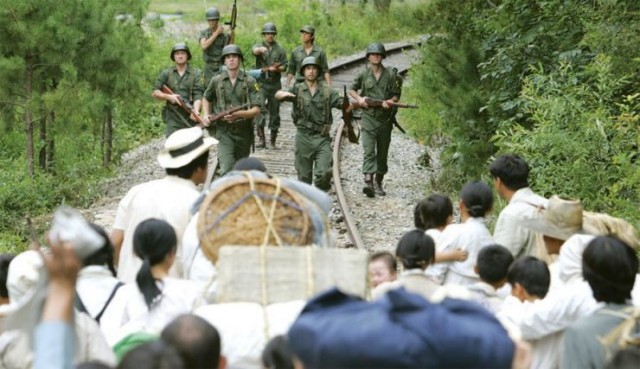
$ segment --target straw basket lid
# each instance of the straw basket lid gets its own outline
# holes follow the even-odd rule
[[[222,245],[259,246],[263,245],[294,246],[311,245],[313,238],[313,229],[309,214],[310,205],[306,199],[294,191],[283,186],[279,178],[261,179],[251,177],[250,172],[245,172],[246,177],[233,180],[212,189],[200,206],[197,228],[199,240],[204,254],[213,263],[217,263],[219,250]]]

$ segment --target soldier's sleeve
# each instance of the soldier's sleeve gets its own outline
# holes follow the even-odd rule
[[[261,96],[259,87],[258,83],[255,78],[252,77],[247,75],[248,81],[249,98],[250,108],[256,106],[261,107]]]
[[[206,89],[205,90],[203,96],[208,102],[213,102],[215,97],[215,81],[214,83],[215,78],[211,78]]]
[[[398,72],[396,68],[392,68],[391,71],[391,79],[390,81],[391,85],[389,90],[391,91],[392,95],[393,96],[397,96],[399,100],[401,96],[402,91],[403,79],[401,75]]]
[[[353,90],[357,92],[358,92],[361,90],[363,83],[363,73],[359,73],[361,74],[358,74],[349,87],[349,90]]]
[[[163,70],[159,75],[157,79],[154,84],[153,90],[161,90],[163,85],[166,84],[167,84],[168,78],[168,74],[167,70]]]
[[[291,52],[291,56],[289,62],[288,69],[287,73],[289,74],[296,75],[297,71],[297,65],[295,55],[295,50]]]
[[[286,65],[288,64],[288,60],[286,51],[283,47],[281,50],[280,56],[279,54],[278,62],[282,63],[285,65]]]
[[[342,98],[337,91],[333,90],[332,91],[330,97],[330,106],[333,108],[337,109],[341,109],[342,107]]]
[[[322,70],[322,74],[327,73],[330,71],[330,70],[328,66],[328,59],[325,52],[323,50],[320,54],[320,60],[318,61]]]
[[[205,87],[204,73],[199,69],[194,69],[195,71],[194,75],[195,81],[194,86],[193,97],[194,101],[199,100],[201,99],[204,93]]]

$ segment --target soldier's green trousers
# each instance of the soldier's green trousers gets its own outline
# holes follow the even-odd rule
[[[362,128],[361,137],[364,154],[362,170],[363,173],[371,173],[386,174],[388,171],[388,167],[387,163],[388,159],[388,155],[391,139],[391,133],[393,127],[391,123],[378,126],[372,129],[367,128],[365,121]]]
[[[332,168],[332,159],[331,138],[304,128],[298,127],[295,138],[295,167],[300,181],[311,184],[312,182],[318,188],[324,191],[329,191],[331,186]]]
[[[207,88],[212,77],[216,75],[220,71],[221,65],[220,63],[216,63],[208,62],[210,63],[205,63],[204,68],[204,85],[205,89]]]
[[[280,88],[280,87],[263,84],[261,87],[261,97],[262,107],[260,116],[256,120],[256,127],[265,127],[266,123],[266,117],[268,112],[269,118],[268,129],[272,131],[278,131],[280,127],[280,101],[275,98],[275,94]],[[266,99],[266,105],[264,102]]]
[[[167,107],[163,108],[163,113],[162,111],[163,119],[166,123],[165,132],[165,136],[167,137],[177,130],[192,127],[196,125],[196,122],[192,121],[187,113],[182,111],[180,107],[175,106],[170,108]]]
[[[228,125],[240,124],[234,128],[230,127],[216,128],[214,136],[219,142],[217,148],[217,156],[220,167],[220,174],[221,176],[232,170],[236,162],[241,159],[249,156],[253,137],[252,127],[250,123],[242,122],[244,123],[232,123]],[[221,124],[229,124],[227,123],[218,123]]]

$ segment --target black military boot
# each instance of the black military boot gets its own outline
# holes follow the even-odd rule
[[[387,194],[386,193],[383,189],[382,185],[384,177],[384,174],[375,173],[375,182],[374,186],[375,194],[379,196],[384,196]]]
[[[363,193],[368,197],[372,198],[376,195],[375,194],[373,186],[373,174],[369,173],[365,173],[364,176],[365,187],[363,189]]]
[[[258,140],[258,144],[255,146],[258,148],[266,148],[266,141],[265,136],[264,127],[256,127],[257,132],[259,141]]]
[[[272,149],[276,149],[276,140],[278,131],[276,130],[271,130],[270,133],[270,148]]]

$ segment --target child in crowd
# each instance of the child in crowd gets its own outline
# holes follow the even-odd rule
[[[418,294],[429,300],[434,293],[441,287],[427,276],[424,272],[427,267],[433,263],[435,252],[435,246],[433,240],[420,229],[416,229],[406,233],[400,240],[396,249],[396,258],[401,262],[404,269],[397,281],[382,283],[372,291],[372,297],[375,299],[382,297],[385,293],[392,289],[403,287],[410,292]]]
[[[466,260],[448,263],[446,270],[438,272],[437,279],[442,280],[444,284],[457,284],[466,286],[480,281],[478,274],[473,270],[479,251],[484,247],[494,244],[494,241],[485,223],[485,216],[491,211],[493,204],[493,194],[491,189],[485,182],[475,181],[465,185],[461,191],[459,204],[461,219],[461,224],[451,224],[444,229],[440,238],[440,246],[442,251],[449,251],[459,248],[469,253]]]
[[[417,204],[414,210],[414,223],[416,228],[423,230],[434,240],[436,248],[435,264],[428,268],[427,274],[441,283],[443,282],[438,276],[443,275],[447,267],[444,263],[458,261],[463,261],[467,259],[468,254],[465,250],[457,249],[449,251],[443,251],[440,239],[442,232],[453,220],[453,206],[451,200],[446,196],[438,194],[433,194],[428,197]]]
[[[504,247],[499,245],[491,245],[480,250],[474,270],[479,276],[481,281],[471,285],[468,287],[472,295],[472,300],[477,302],[488,310],[495,314],[500,310],[503,300],[497,293],[497,290],[504,286],[507,281],[507,273],[514,259],[510,251]]]
[[[176,279],[168,276],[169,271],[175,261],[177,242],[176,234],[172,226],[164,220],[150,218],[140,223],[134,232],[133,241],[134,252],[144,262],[136,275],[136,285],[127,285],[122,288],[123,292],[118,294],[118,300],[113,302],[117,306],[123,306],[124,310],[121,321],[122,325],[116,334],[107,338],[112,345],[132,333],[140,332],[153,333],[160,333],[162,329],[178,315],[191,312],[197,297],[198,289],[194,281]]]
[[[535,304],[546,296],[550,286],[550,282],[551,278],[549,269],[546,263],[536,257],[530,256],[524,256],[515,260],[508,269],[507,276],[507,280],[511,287],[511,295],[506,298],[502,306],[501,311],[497,314],[498,318],[509,326],[510,324],[508,317],[512,314],[534,308]],[[561,341],[561,336],[557,334],[540,339],[528,341],[532,344],[532,369],[556,368],[555,358],[557,354],[558,347]]]
[[[373,254],[370,258],[369,265],[369,272],[371,288],[374,288],[384,282],[391,282],[397,279],[397,262],[394,256],[389,252],[386,251]]]

